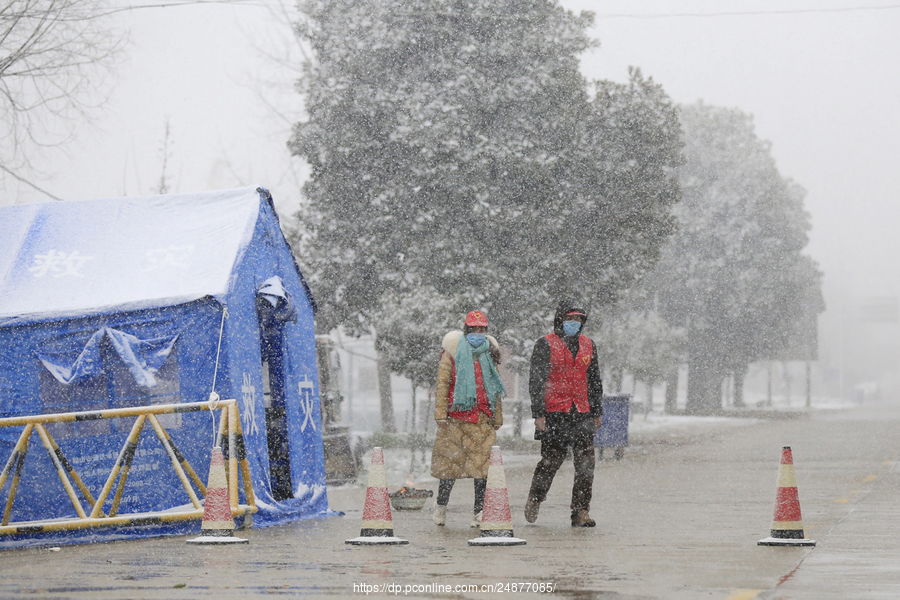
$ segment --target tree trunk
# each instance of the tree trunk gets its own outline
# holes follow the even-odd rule
[[[522,430],[524,410],[524,399],[522,398],[521,383],[522,374],[514,371],[514,393],[516,398],[516,402],[514,416],[514,430],[513,432],[515,437],[522,437]]]
[[[673,374],[669,375],[665,380],[666,389],[665,390],[665,400],[664,411],[668,414],[673,414],[677,409],[678,381],[678,369],[676,368]]]
[[[807,408],[811,407],[811,396],[812,398],[811,389],[811,362],[807,360],[805,365],[806,385],[806,406]]]
[[[624,372],[621,370],[615,370],[615,369],[611,371],[609,380],[612,388],[610,391],[611,394],[617,394],[621,392],[622,383],[624,378]]]
[[[387,359],[378,351],[377,369],[378,375],[378,384],[380,400],[380,407],[382,426],[383,431],[387,433],[396,433],[396,427],[393,408],[390,375]]]
[[[418,430],[416,418],[416,386],[413,381],[411,392],[411,407],[410,428],[410,432],[414,433]]]
[[[427,404],[423,416],[423,430],[427,436],[433,428],[437,426],[434,420],[435,400],[436,393],[434,387],[429,387],[427,395]]]
[[[644,415],[646,420],[649,413],[653,411],[654,390],[657,380],[649,380],[644,382],[646,393],[646,402],[644,408]]]
[[[734,407],[739,408],[745,407],[744,398],[744,383],[747,367],[735,369],[734,374]]]
[[[791,405],[792,385],[792,375],[788,361],[782,361],[782,377],[784,382],[787,404],[789,406]]]
[[[687,414],[709,414],[721,408],[722,402],[721,386],[723,377],[713,369],[700,363],[689,363],[688,370],[688,389],[686,409]]]

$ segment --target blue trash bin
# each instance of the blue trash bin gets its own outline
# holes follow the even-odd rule
[[[598,448],[598,455],[602,459],[604,448],[615,448],[615,459],[621,459],[624,455],[624,447],[628,445],[628,433],[629,415],[631,400],[631,394],[605,395],[602,400],[602,411],[603,411],[601,428],[594,435],[594,446]]]

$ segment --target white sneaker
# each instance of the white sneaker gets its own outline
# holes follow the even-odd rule
[[[439,526],[444,526],[446,522],[446,518],[447,506],[438,505],[435,501],[433,508],[433,513],[432,518],[435,524]]]
[[[480,528],[483,516],[483,512],[478,512],[473,515],[473,518],[470,524],[470,527],[475,528]]]

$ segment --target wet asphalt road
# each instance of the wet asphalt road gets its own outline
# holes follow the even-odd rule
[[[505,598],[696,599],[883,599],[900,597],[900,474],[895,466],[900,452],[900,409],[879,404],[787,421],[751,421],[737,427],[713,424],[690,433],[635,436],[623,460],[597,463],[592,513],[599,523],[596,529],[571,529],[567,519],[572,476],[571,461],[562,467],[536,524],[527,525],[521,513],[536,456],[507,453],[504,458],[516,536],[528,540],[523,547],[469,548],[472,484],[462,480],[453,491],[446,528],[434,526],[427,511],[393,513],[395,534],[410,541],[406,546],[356,547],[343,542],[359,534],[365,485],[346,486],[329,491],[330,506],[346,515],[245,532],[250,545],[226,547],[191,546],[176,538],[0,552],[0,598],[237,598],[271,596],[363,598],[369,585],[369,597]],[[755,545],[769,534],[781,446],[792,446],[806,536],[818,540],[816,548],[768,548]],[[543,584],[553,592],[522,591],[523,585]],[[504,591],[483,591],[491,585],[501,584]],[[404,483],[388,479],[391,490]],[[450,586],[441,592],[425,586]]]

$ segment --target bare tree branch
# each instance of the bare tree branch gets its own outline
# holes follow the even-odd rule
[[[33,148],[58,146],[72,138],[72,123],[88,119],[91,112],[105,101],[106,84],[126,39],[105,15],[109,13],[109,0],[0,0],[0,164],[4,172],[35,187],[15,172],[29,165],[29,154]]]
[[[57,201],[61,201],[62,199],[41,188],[35,184],[30,181],[25,179],[14,172],[1,165],[0,164],[0,169],[17,180],[22,182],[28,185],[38,191],[44,194],[52,199]]]

